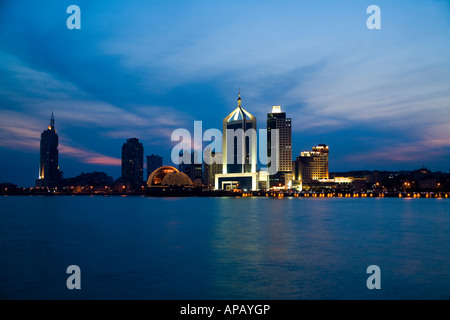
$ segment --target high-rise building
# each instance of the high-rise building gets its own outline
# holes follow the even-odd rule
[[[223,164],[222,153],[220,152],[211,151],[208,147],[204,153],[204,162],[203,179],[205,188],[212,191],[215,187],[215,174],[221,174],[223,170]]]
[[[240,94],[239,92],[238,107],[225,118],[223,120],[222,157],[222,174],[215,174],[215,189],[226,190],[236,189],[247,190],[257,190],[259,185],[259,174],[257,171],[257,157],[256,129],[257,119],[242,107]]]
[[[140,188],[143,184],[143,146],[137,138],[127,139],[127,142],[123,144],[122,151],[122,178],[128,179],[130,183],[132,188]]]
[[[267,114],[267,152],[268,158],[276,154],[277,173],[269,176],[269,188],[275,187],[286,186],[287,182],[285,178],[287,174],[291,173],[292,169],[292,135],[291,118],[287,118],[285,112],[281,112],[281,106],[273,106],[272,112]],[[278,129],[278,138],[275,145],[271,144],[272,136],[275,133],[274,129]]]
[[[301,152],[301,154],[293,163],[293,167],[294,181],[301,181],[302,184],[309,183],[316,180],[329,179],[329,166],[328,162],[329,152],[329,147],[324,144],[320,144],[312,148],[312,151],[307,151]]]
[[[55,120],[52,112],[49,128],[41,133],[40,148],[40,156],[39,177],[36,181],[36,187],[42,187],[53,188],[57,187],[59,182],[61,178],[61,172],[59,171],[58,158],[58,135],[55,128]]]
[[[147,180],[152,172],[157,169],[163,166],[163,158],[160,156],[152,154],[153,155],[147,156]]]
[[[223,173],[252,173],[256,172],[257,162],[257,147],[256,143],[252,143],[252,132],[256,133],[256,118],[247,111],[241,107],[241,98],[239,92],[238,103],[238,107],[223,120],[223,145]],[[244,134],[239,135],[240,131]]]

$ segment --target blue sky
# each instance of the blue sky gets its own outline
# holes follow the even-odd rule
[[[53,109],[60,138],[60,166],[67,178],[83,172],[104,171],[116,178],[120,175],[121,146],[127,138],[136,137],[143,141],[145,154],[161,154],[166,164],[170,164],[171,134],[175,128],[192,129],[194,120],[203,120],[203,128],[221,128],[221,120],[236,107],[238,91],[241,87],[242,106],[258,118],[258,128],[264,128],[266,116],[273,105],[280,105],[293,120],[293,157],[319,143],[330,145],[330,171],[369,169],[391,170],[414,169],[424,165],[436,172],[450,170],[450,1],[361,1],[300,1],[149,1],[38,1],[2,0],[0,8],[0,182],[11,182],[24,186],[33,186],[38,170],[40,133],[46,128]],[[68,30],[66,8],[74,3],[81,8],[81,30]],[[381,30],[368,30],[366,8],[373,3],[381,8]]]

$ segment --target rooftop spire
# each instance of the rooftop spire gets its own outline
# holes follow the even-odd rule
[[[239,87],[239,92],[238,103],[238,107],[241,107],[241,98],[240,93],[240,89]]]
[[[55,121],[53,113],[53,109],[52,112],[52,113],[50,121],[50,128],[53,129],[54,129]]]

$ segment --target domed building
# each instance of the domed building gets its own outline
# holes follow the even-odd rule
[[[164,166],[157,169],[151,173],[147,181],[147,185],[149,188],[154,187],[177,187],[192,186],[193,183],[189,177],[175,168],[170,166]]]

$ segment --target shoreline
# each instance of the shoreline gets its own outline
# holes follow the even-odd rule
[[[446,192],[365,192],[333,192],[325,193],[303,192],[285,192],[263,191],[240,192],[230,191],[208,191],[192,190],[154,191],[147,190],[142,192],[125,192],[121,193],[115,192],[85,192],[81,193],[71,192],[34,192],[20,191],[2,192],[0,195],[4,197],[11,196],[103,196],[101,197],[116,196],[124,197],[128,196],[161,198],[168,197],[222,197],[245,198],[310,198],[412,198],[435,199],[446,199],[450,198],[450,193]]]

